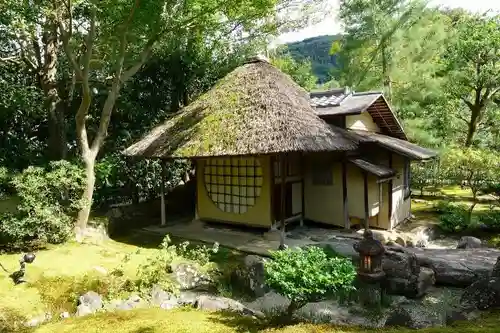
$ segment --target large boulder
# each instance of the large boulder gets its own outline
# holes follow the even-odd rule
[[[466,287],[479,280],[489,276],[500,254],[500,250],[486,248],[464,249],[427,249],[414,248],[406,250],[413,252],[417,257],[420,266],[429,268],[433,270],[435,274],[436,283],[444,285],[459,287]]]
[[[431,288],[435,283],[434,271],[427,268],[421,267],[418,275],[413,275],[408,278],[387,278],[385,282],[386,283],[385,287],[388,294],[395,295],[401,295],[405,296],[409,298],[419,298],[425,295],[429,288]]]
[[[408,253],[403,250],[399,249],[395,249],[393,250],[387,250],[384,255],[382,261],[382,267],[388,278],[396,278],[409,279],[414,276],[418,276],[420,272],[420,266],[416,257],[413,253]]]
[[[262,257],[254,255],[249,255],[245,257],[243,265],[233,273],[232,278],[232,282],[236,285],[241,289],[247,292],[256,297],[260,297],[266,294],[270,289],[265,284],[264,261]]]
[[[389,311],[389,315],[385,322],[385,326],[402,327],[406,327],[414,329],[419,329],[440,326],[445,326],[446,322],[446,313],[437,312],[427,307],[420,305],[399,305]]]
[[[178,284],[180,290],[184,290],[205,289],[209,288],[212,283],[211,279],[200,271],[195,264],[188,263],[180,263],[172,267],[173,272],[173,276],[175,280]]]
[[[482,246],[482,241],[479,239],[475,237],[469,236],[465,236],[460,238],[459,243],[458,241],[457,249],[466,249],[481,248]]]
[[[344,305],[338,303],[337,301],[329,300],[325,301],[308,303],[294,314],[294,316],[301,321],[309,322],[317,324],[327,323],[337,325],[372,327],[379,327],[383,326],[383,318],[379,317],[375,318],[368,318],[363,311],[355,311]]]
[[[498,257],[496,262],[490,274],[491,278],[492,277],[500,278],[500,257]]]
[[[267,293],[263,296],[258,298],[252,302],[246,304],[247,307],[267,314],[277,315],[282,313],[286,310],[290,303],[290,300],[283,296],[272,291]]]
[[[496,308],[500,307],[500,278],[494,277],[479,280],[468,287],[465,291],[460,301],[462,308],[467,310],[472,309],[484,310],[492,308]]]

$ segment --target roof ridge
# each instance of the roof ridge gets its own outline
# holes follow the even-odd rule
[[[357,96],[374,95],[378,94],[383,95],[383,92],[379,91],[366,91],[364,92],[352,92],[352,95]]]

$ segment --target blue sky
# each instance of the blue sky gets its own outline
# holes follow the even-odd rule
[[[341,29],[335,13],[339,5],[339,0],[327,0],[334,9],[334,14],[320,22],[316,24],[295,32],[286,33],[279,37],[275,43],[279,44],[296,41],[311,37],[322,35],[339,33]],[[484,12],[490,9],[500,12],[500,0],[431,0],[429,4],[436,6],[440,6],[456,8],[459,7],[478,12]]]

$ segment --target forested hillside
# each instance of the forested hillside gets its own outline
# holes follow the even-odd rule
[[[288,50],[290,54],[295,61],[301,61],[310,60],[313,74],[317,77],[320,84],[330,80],[331,72],[336,65],[336,55],[330,55],[330,50],[333,42],[340,39],[341,35],[326,35],[306,39],[301,41],[287,44]]]

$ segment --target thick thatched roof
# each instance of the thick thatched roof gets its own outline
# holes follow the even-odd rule
[[[213,156],[263,154],[299,151],[309,152],[322,151],[343,151],[356,149],[357,145],[346,137],[343,132],[337,131],[318,117],[310,105],[309,95],[288,76],[267,62],[257,59],[236,69],[221,80],[209,91],[163,124],[155,128],[141,140],[125,150],[125,154],[130,156],[187,158]]]

